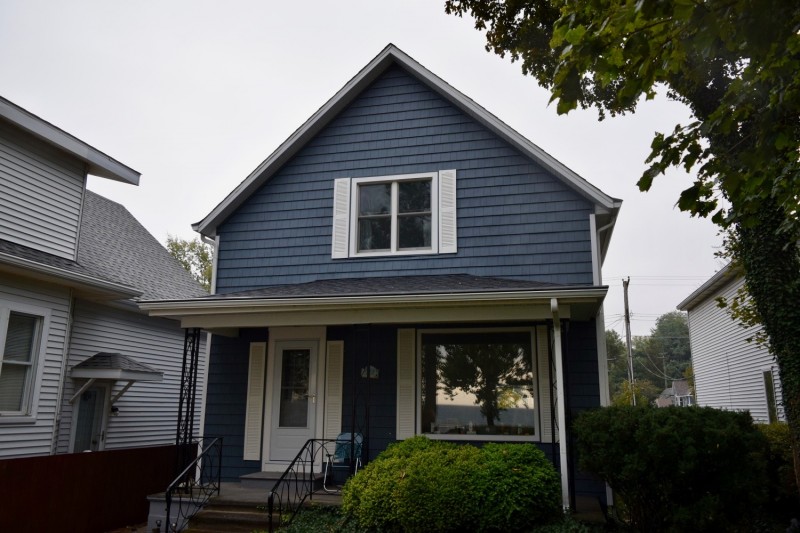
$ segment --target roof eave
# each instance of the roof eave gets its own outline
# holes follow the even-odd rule
[[[394,45],[390,44],[315,113],[283,143],[202,220],[192,225],[194,230],[208,237],[215,236],[217,227],[251,194],[264,183],[309,140],[324,127],[342,109],[355,99],[362,90],[379,76],[394,62],[414,74],[433,90],[561,179],[583,196],[600,208],[612,213],[618,211],[621,201],[607,195],[541,149],[478,104],[434,74]]]
[[[134,185],[139,185],[140,173],[105,154],[57,127],[7,100],[0,96],[0,117],[57,148],[66,152],[83,161],[87,164],[89,174]]]
[[[142,295],[141,291],[131,287],[106,280],[21,258],[10,254],[0,253],[0,271],[67,286],[86,293],[94,297],[111,300],[135,298]]]
[[[688,311],[697,306],[720,288],[728,283],[739,274],[729,263],[727,264],[676,306],[676,308],[682,311]]]

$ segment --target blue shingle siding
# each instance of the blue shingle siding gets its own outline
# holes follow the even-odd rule
[[[219,228],[220,242],[216,290],[221,293],[253,289],[268,285],[300,283],[322,279],[362,276],[454,274],[460,273],[570,284],[592,284],[589,220],[592,204],[396,65],[385,72],[278,171],[264,186],[249,197]],[[458,179],[458,254],[449,254],[331,260],[333,179],[429,172],[456,168]]]
[[[263,329],[241,330],[239,338],[230,338],[213,335],[209,365],[204,433],[207,437],[223,436],[222,478],[226,481],[237,481],[241,475],[261,471],[260,461],[243,461],[243,448],[250,342],[263,342],[267,340],[267,331]]]
[[[595,320],[589,321],[571,321],[566,336],[565,350],[566,354],[566,388],[569,413],[568,427],[570,427],[570,450],[571,460],[574,467],[574,491],[576,495],[597,498],[604,503],[606,497],[605,486],[602,481],[579,470],[577,464],[575,436],[571,429],[571,421],[585,410],[600,407],[599,388],[599,378],[596,327]]]

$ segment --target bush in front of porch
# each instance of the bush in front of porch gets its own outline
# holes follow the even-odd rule
[[[410,532],[435,531],[528,531],[534,526],[558,520],[561,516],[560,483],[557,472],[539,449],[529,444],[487,444],[481,448],[436,441],[419,436],[392,445],[349,481],[343,490],[343,508],[345,513],[355,518],[361,526],[385,532],[398,531]]]

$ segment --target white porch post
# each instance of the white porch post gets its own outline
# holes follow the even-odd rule
[[[555,359],[556,373],[557,399],[557,413],[561,479],[562,497],[562,506],[565,510],[569,508],[569,493],[568,450],[567,434],[566,429],[565,398],[564,373],[562,357],[561,331],[559,314],[558,301],[556,298],[551,298],[551,310],[553,318],[554,330],[554,351],[553,355]]]

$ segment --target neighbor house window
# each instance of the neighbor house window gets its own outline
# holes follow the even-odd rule
[[[30,414],[35,385],[37,360],[40,346],[44,317],[35,314],[0,308],[0,378],[0,415],[25,415]]]
[[[497,331],[474,331],[422,332],[420,346],[420,384],[421,406],[420,412],[421,430],[423,434],[489,440],[498,440],[530,437],[536,435],[537,419],[536,382],[531,330]]]
[[[767,406],[768,420],[769,423],[773,423],[778,421],[777,404],[775,391],[773,374],[772,370],[765,370],[763,373],[763,377],[765,389]]]
[[[332,241],[332,258],[337,259],[350,257],[444,253],[456,253],[456,170],[447,170],[427,173],[357,178],[342,178],[334,181],[334,211]]]

